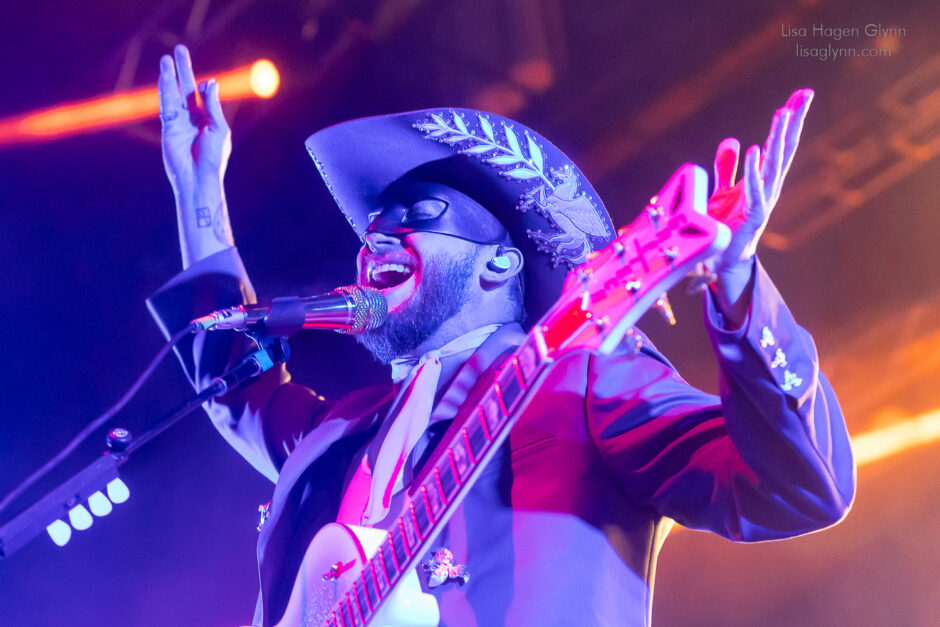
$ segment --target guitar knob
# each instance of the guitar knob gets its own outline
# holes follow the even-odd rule
[[[588,269],[579,268],[577,271],[577,279],[582,286],[586,288],[589,284],[591,280],[591,271]]]
[[[577,280],[581,285],[583,290],[581,298],[581,303],[580,307],[582,311],[587,311],[590,306],[590,293],[588,289],[591,279],[591,270],[579,269],[577,271]]]
[[[654,306],[658,309],[670,326],[676,325],[676,319],[670,302],[666,293],[664,292],[657,300]]]
[[[665,212],[663,207],[657,204],[658,199],[654,197],[646,208],[646,211],[654,227],[658,229],[660,221],[663,217]]]
[[[613,250],[615,254],[620,261],[622,266],[625,262],[626,252],[626,248],[619,242],[615,242],[613,246]]]

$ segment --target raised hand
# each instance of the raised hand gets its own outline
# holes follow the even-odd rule
[[[177,45],[173,57],[165,54],[161,59],[158,86],[162,132],[162,150],[165,169],[175,194],[184,267],[234,244],[222,184],[225,170],[231,151],[231,133],[221,107],[218,84],[213,78],[196,85],[189,52],[185,46]]]
[[[174,58],[164,54],[160,61],[160,76],[158,86],[162,127],[162,143],[164,163],[173,187],[193,185],[200,176],[213,176],[221,178],[231,151],[231,134],[223,114],[219,98],[219,87],[214,78],[204,81],[197,87],[188,48],[179,44],[174,51]]]
[[[744,176],[739,182],[734,182],[739,158],[740,144],[735,138],[727,138],[719,145],[715,160],[715,191],[708,203],[708,213],[728,224],[732,230],[731,242],[725,251],[708,264],[717,277],[716,296],[722,309],[736,321],[741,320],[750,300],[742,298],[751,274],[752,263],[759,239],[767,224],[798,146],[804,120],[813,97],[812,89],[802,89],[794,92],[783,107],[775,112],[768,137],[762,149],[755,145],[750,147],[745,155]]]

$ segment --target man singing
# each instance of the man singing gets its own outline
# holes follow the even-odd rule
[[[737,541],[780,539],[820,529],[841,520],[854,498],[855,468],[843,419],[832,389],[821,372],[811,336],[796,323],[754,254],[794,154],[813,92],[799,89],[774,116],[766,146],[746,151],[743,180],[734,185],[739,146],[732,138],[721,143],[716,159],[716,191],[709,206],[739,201],[745,209],[728,248],[710,263],[716,278],[705,292],[705,322],[720,370],[720,397],[691,388],[647,341],[635,357],[625,349],[607,356],[577,351],[558,360],[514,427],[509,440],[484,471],[417,570],[423,589],[437,599],[442,625],[649,625],[655,560],[672,520]],[[323,399],[277,367],[242,389],[206,405],[215,426],[239,453],[276,484],[269,512],[258,541],[260,593],[254,624],[271,626],[282,619],[305,550],[318,529],[333,522],[389,529],[398,518],[406,496],[468,399],[474,399],[558,296],[566,273],[615,236],[608,214],[582,172],[539,133],[499,116],[465,109],[436,109],[344,122],[313,134],[305,143],[318,171],[362,243],[357,260],[357,284],[381,290],[390,308],[385,325],[356,337],[377,359],[392,366],[392,385],[353,391],[338,401]],[[252,302],[255,297],[231,236],[222,180],[232,144],[214,79],[196,86],[188,51],[181,46],[162,59],[159,83],[164,161],[175,195],[184,270],[152,298],[150,307],[167,334],[212,310]],[[194,386],[201,387],[244,354],[243,339],[218,333],[198,335],[179,355]],[[435,571],[441,547],[448,549],[449,570]]]

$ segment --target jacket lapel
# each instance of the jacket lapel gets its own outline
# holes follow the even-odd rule
[[[343,480],[355,455],[374,434],[374,429],[385,416],[395,395],[390,388],[373,388],[347,396],[333,409],[325,420],[304,437],[284,463],[272,498],[271,514],[262,531],[258,543],[259,574],[264,612],[263,625],[274,624],[286,606],[295,573],[307,544],[297,547],[298,535],[306,542],[324,525],[334,520],[342,497]],[[431,423],[453,419],[483,376],[494,366],[494,362],[509,349],[522,343],[526,336],[519,323],[510,323],[503,326],[491,335],[458,370],[431,414]]]
[[[284,609],[296,572],[293,562],[300,563],[306,548],[305,537],[313,536],[318,529],[336,517],[343,481],[350,460],[382,416],[393,396],[389,388],[372,388],[348,396],[338,403],[323,421],[304,437],[284,463],[271,502],[271,513],[259,536],[257,551],[265,625],[273,623]]]

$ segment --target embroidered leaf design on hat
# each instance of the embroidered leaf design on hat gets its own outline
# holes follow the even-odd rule
[[[481,129],[486,137],[491,142],[495,142],[495,138],[492,126],[486,117],[480,114],[477,115],[480,125]]]
[[[486,153],[494,149],[494,146],[484,144],[479,145],[468,148],[461,151],[464,154],[470,154],[477,155]]]
[[[510,126],[503,124],[504,133],[509,147],[511,151],[515,154],[521,155],[521,149],[516,135]]]
[[[543,172],[543,156],[538,146],[531,136],[526,132],[526,136],[529,154],[532,162],[540,172]]]
[[[450,122],[442,114],[428,112],[429,119],[416,121],[413,126],[424,133],[426,138],[453,146],[459,154],[479,156],[483,163],[493,166],[501,176],[514,181],[533,181],[520,197],[516,208],[523,213],[531,209],[546,220],[549,231],[526,229],[527,234],[536,244],[537,248],[550,254],[552,265],[563,263],[571,267],[583,263],[599,237],[604,245],[611,237],[609,223],[602,209],[600,211],[592,198],[579,189],[580,175],[570,162],[546,170],[545,155],[532,134],[523,127],[526,145],[523,151],[518,135],[508,121],[497,120],[502,139],[497,139],[496,129],[485,113],[475,112],[479,130],[471,130],[463,116],[452,109],[448,117],[454,121]]]
[[[508,155],[502,155],[483,160],[487,163],[494,165],[511,165],[520,162],[525,162],[526,158],[519,152],[513,151]]]
[[[502,173],[507,177],[520,180],[526,180],[538,177],[540,173],[534,170],[527,168],[517,168]]]
[[[462,116],[457,112],[451,112],[452,126],[443,115],[436,113],[429,113],[430,121],[415,122],[414,127],[426,133],[426,137],[451,145],[470,144],[459,148],[461,154],[482,156],[495,150],[496,154],[483,159],[485,163],[496,166],[520,166],[506,171],[501,171],[502,175],[514,180],[526,180],[538,178],[552,190],[556,183],[544,173],[544,157],[534,140],[526,133],[528,156],[523,152],[518,136],[511,126],[504,122],[500,122],[506,144],[500,143],[496,138],[493,127],[489,120],[481,114],[477,114],[482,137],[470,130]]]
[[[524,160],[521,156],[515,155],[500,155],[484,160],[488,163],[496,165],[511,165],[519,162]]]
[[[465,134],[469,134],[469,131],[465,123],[462,118],[462,116],[458,113],[454,112],[453,115],[454,122],[456,126],[459,130]]]

